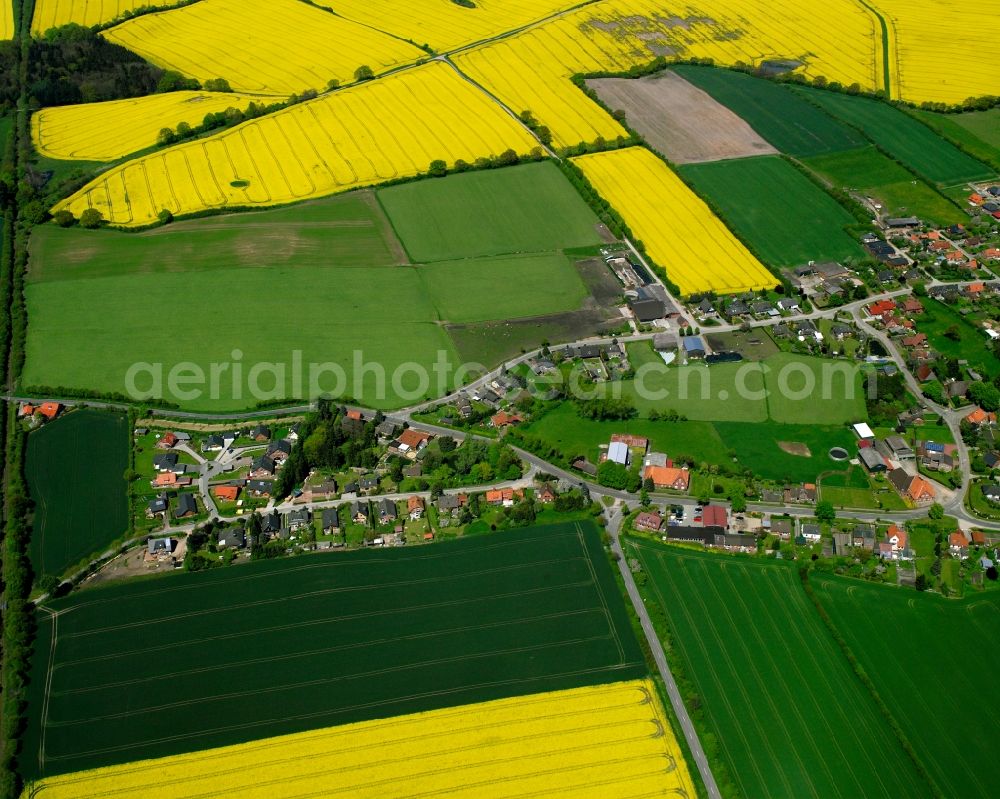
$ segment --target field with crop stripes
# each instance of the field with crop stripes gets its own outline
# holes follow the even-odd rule
[[[995,592],[956,601],[826,576],[811,579],[818,597],[908,737],[945,796],[991,797],[995,789],[991,774],[981,766],[991,760],[1000,745],[1000,712],[984,687],[1000,658],[1000,597]]]
[[[579,157],[573,160],[605,200],[619,212],[636,237],[644,243],[650,257],[666,270],[668,277],[679,287],[682,294],[710,291],[721,293],[740,292],[774,286],[777,281],[713,214],[709,208],[676,176],[664,162],[644,148],[635,147]]]
[[[602,799],[609,796],[668,797],[694,799],[695,790],[653,684],[646,679],[545,693],[342,726],[44,780],[32,795],[38,799],[72,799],[82,795],[97,796],[111,790],[120,799],[174,799],[181,785],[186,794],[239,796],[254,799],[290,799],[306,796],[340,796],[355,799],[400,799],[416,796],[482,797],[486,791],[494,798],[536,796]]]
[[[442,159],[450,163],[461,158],[470,162],[511,149],[525,155],[538,144],[514,120],[444,63],[433,63],[369,84],[334,93],[202,139],[176,146],[131,161],[106,172],[59,205],[79,214],[88,207],[98,208],[112,224],[130,227],[152,224],[163,207],[178,216],[216,208],[274,205],[326,195],[426,172],[432,160]]]
[[[932,795],[860,680],[856,677],[799,584],[794,564],[723,556],[680,549],[645,541],[632,541],[628,549],[640,559],[646,579],[644,591],[665,618],[674,652],[699,695],[701,707],[742,796],[887,797],[928,797]]]
[[[344,84],[354,82],[356,69],[367,65],[376,75],[417,60],[425,54],[413,45],[296,0],[204,0],[186,7],[138,17],[106,31],[104,37],[133,51],[155,65],[199,79],[225,78],[236,91],[285,96],[308,89],[323,90],[332,78]]]
[[[582,247],[602,243],[597,231],[598,220],[593,212],[554,164],[543,162],[496,170],[453,175],[444,180],[425,180],[379,190],[377,195],[412,260],[423,262],[517,253],[550,251],[571,247]]]
[[[29,553],[36,574],[60,576],[69,568],[88,556],[100,554],[110,543],[124,534],[127,527],[127,495],[124,474],[128,465],[129,429],[124,414],[85,409],[69,413],[28,436],[26,475],[35,510]]]
[[[643,677],[645,666],[594,525],[588,522],[531,528],[421,548],[322,554],[100,588],[51,603],[51,613],[42,613],[30,705],[32,721],[24,767],[35,775],[48,775],[244,742],[264,737],[511,696]]]
[[[231,108],[243,110],[252,102],[267,99],[252,95],[187,91],[153,94],[146,97],[87,104],[60,106],[43,109],[32,116],[32,137],[38,153],[49,158],[100,161],[112,161],[156,144],[159,132],[164,128],[176,129],[178,123],[185,122],[193,127],[200,125],[207,114],[221,112]]]
[[[854,238],[846,232],[845,226],[855,223],[854,217],[807,177],[776,155],[680,166],[678,172],[692,184],[697,192],[720,210],[727,222],[770,266],[785,267],[801,265],[811,260],[841,260],[864,257],[864,252]]]
[[[879,147],[922,176],[939,184],[952,185],[993,175],[993,169],[963,152],[946,140],[935,134],[933,130],[902,111],[886,103],[871,99],[795,86],[794,90],[810,101],[819,105],[835,117],[860,130]]]
[[[182,0],[35,0],[34,13],[32,21],[32,33],[36,35],[43,33],[49,29],[69,24],[77,24],[87,27],[109,23],[127,13],[140,8],[166,8],[182,2]]]
[[[14,34],[13,4],[9,0],[5,0],[0,6],[0,41],[8,40],[13,38]]]

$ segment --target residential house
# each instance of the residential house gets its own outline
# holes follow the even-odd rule
[[[376,434],[381,442],[386,442],[394,439],[400,429],[398,424],[390,420],[383,420],[376,428]]]
[[[250,495],[254,497],[270,497],[273,490],[273,481],[257,479],[250,479],[247,484],[247,490]]]
[[[418,520],[423,517],[425,506],[424,500],[420,496],[413,495],[408,498],[407,503],[407,511],[408,515],[411,520]]]
[[[950,534],[948,541],[950,553],[955,557],[960,558],[964,558],[968,556],[968,552],[969,540],[964,532],[960,530],[957,530]]]
[[[38,414],[50,421],[57,417],[62,409],[62,404],[55,402],[44,402],[38,405],[25,403],[20,406],[19,415],[22,417],[30,417]]]
[[[287,517],[287,527],[292,531],[299,531],[309,527],[312,519],[311,512],[308,508],[300,508],[290,512]]]
[[[731,534],[727,533],[722,535],[715,535],[711,546],[720,547],[726,551],[735,552],[749,553],[757,551],[757,540],[754,535],[746,534]]]
[[[902,304],[902,309],[905,314],[920,314],[924,313],[924,308],[920,300],[914,297],[908,297]]]
[[[869,524],[863,524],[854,526],[852,541],[853,547],[875,551],[875,530],[873,526]]]
[[[177,453],[171,452],[154,456],[152,464],[155,470],[159,472],[175,471],[175,467],[178,465],[179,457]]]
[[[993,503],[1000,503],[1000,486],[993,484],[987,484],[982,486],[981,490],[984,497],[989,501]]]
[[[168,511],[169,504],[167,495],[164,493],[149,501],[146,512],[147,518],[153,518],[158,515],[164,514]]]
[[[965,416],[964,420],[974,427],[979,427],[987,424],[992,425],[996,423],[997,417],[995,413],[985,411],[981,408],[977,408]]]
[[[370,495],[376,492],[379,488],[380,483],[377,477],[369,475],[369,476],[362,476],[358,482],[358,492],[365,495]]]
[[[380,523],[384,525],[395,521],[398,517],[398,511],[395,502],[386,498],[376,501],[376,509],[379,516]]]
[[[179,475],[175,472],[171,471],[157,474],[156,478],[151,483],[153,487],[160,488],[182,487],[191,485],[193,479],[183,475]]]
[[[250,438],[257,442],[265,442],[270,441],[272,434],[271,428],[265,425],[257,425],[250,432]]]
[[[888,477],[891,484],[903,497],[919,504],[928,504],[934,501],[935,493],[931,484],[920,476],[911,476],[902,469],[898,468],[889,472]]]
[[[524,419],[518,414],[510,414],[502,410],[490,417],[491,426],[498,430],[503,430],[510,426],[521,423]]]
[[[341,532],[341,526],[339,508],[324,508],[321,513],[321,524],[322,530],[325,535],[339,535]]]
[[[177,496],[177,503],[174,514],[175,518],[180,519],[192,516],[197,515],[198,509],[196,500],[193,494],[187,493]]]
[[[881,317],[883,314],[890,313],[895,310],[897,306],[896,302],[890,299],[875,302],[866,307],[867,312],[870,317]]]
[[[571,463],[573,468],[590,476],[596,476],[597,472],[597,467],[585,458],[578,458]]]
[[[277,468],[276,462],[266,454],[255,459],[252,463],[249,475],[251,479],[262,479],[272,477],[276,474]]]
[[[273,509],[271,512],[266,513],[261,516],[261,533],[267,536],[273,536],[278,535],[282,528],[282,519],[280,513]]]
[[[271,442],[268,447],[266,453],[266,457],[268,457],[277,465],[279,465],[290,456],[292,448],[291,442],[283,438],[282,440]]]
[[[168,537],[161,538],[149,538],[147,542],[147,550],[144,558],[147,562],[155,560],[161,561],[169,559],[176,547],[176,541]]]
[[[467,502],[467,495],[444,494],[437,499],[437,508],[441,514],[448,514],[455,515]]]
[[[156,443],[156,448],[165,450],[170,449],[177,445],[178,439],[176,435],[172,432],[166,432]]]
[[[508,488],[502,489],[487,490],[486,494],[486,503],[492,505],[502,505],[506,507],[512,506],[515,500],[523,499],[525,493],[520,489],[515,489]]]
[[[225,447],[223,436],[219,434],[211,434],[204,439],[201,446],[202,452],[213,452],[223,450]]]
[[[225,549],[229,548],[236,549],[242,549],[246,547],[246,536],[245,531],[242,527],[234,526],[222,530],[218,535],[217,544],[220,549]]]
[[[644,471],[643,479],[652,479],[656,489],[667,489],[686,492],[689,488],[690,482],[690,473],[685,469],[662,466],[647,466]]]
[[[389,449],[391,453],[400,455],[412,460],[424,449],[432,437],[429,433],[409,428],[402,432],[398,438],[390,444]]]
[[[953,453],[955,449],[954,445],[947,445],[931,441],[922,441],[918,443],[917,453],[921,465],[932,471],[951,472],[954,467],[954,460]]]
[[[821,541],[821,530],[819,524],[802,524],[800,536],[808,543],[815,543]]]
[[[351,503],[351,517],[354,523],[368,525],[371,511],[368,501],[355,501]]]
[[[536,497],[538,501],[544,504],[552,504],[555,500],[557,496],[556,492],[550,484],[543,484],[536,493]]]
[[[784,490],[784,502],[798,504],[810,504],[815,502],[817,493],[815,484],[809,483],[796,486],[786,486]]]
[[[800,312],[800,307],[796,299],[788,297],[790,298],[783,298],[778,301],[778,308],[782,311],[795,314]]]
[[[954,380],[944,386],[945,395],[950,399],[962,398],[966,397],[969,387],[969,381],[961,380]]]
[[[778,518],[771,516],[771,532],[779,537],[783,540],[790,540],[794,526],[794,520],[790,518]]]
[[[663,527],[663,519],[657,512],[642,512],[636,518],[634,525],[636,529],[649,532],[657,532]]]
[[[241,488],[236,485],[221,485],[212,487],[211,491],[217,499],[226,502],[233,502],[237,501]]]

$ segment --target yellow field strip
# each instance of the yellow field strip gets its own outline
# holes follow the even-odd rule
[[[636,236],[642,241],[649,255],[667,274],[685,296],[701,292],[733,293],[774,287],[778,281],[733,235],[700,199],[656,156],[644,148],[635,147],[583,156],[573,159],[597,191],[617,210]]]
[[[537,146],[537,141],[495,103],[444,63],[434,62],[377,81],[346,89],[225,130],[218,134],[145,155],[106,172],[53,209],[68,208],[77,216],[88,207],[98,208],[109,222],[127,227],[151,224],[163,208],[177,215],[230,206],[267,206],[322,196],[426,172],[432,160],[471,162],[512,149],[523,156]]]
[[[110,22],[118,18],[123,14],[144,7],[171,7],[182,0],[36,0],[32,23],[32,32],[37,35],[43,33],[48,29],[73,23],[89,27]]]
[[[476,0],[474,9],[463,7],[450,0],[408,0],[404,4],[394,0],[316,0],[319,5],[333,8],[339,15],[355,21],[364,23],[420,45],[428,45],[437,51],[448,51],[520,28],[558,12],[580,5],[583,0]]]
[[[13,14],[13,5],[11,0],[3,0],[0,4],[0,41],[11,40],[14,36],[15,30]]]
[[[204,0],[186,7],[137,17],[103,33],[108,40],[130,49],[155,64],[201,80],[224,77],[236,91],[286,96],[309,88],[323,90],[332,78],[346,84],[354,81],[355,71],[364,64],[378,74],[427,56],[413,45],[296,0]]]
[[[174,129],[183,121],[195,127],[202,122],[206,114],[222,112],[229,108],[244,110],[251,102],[272,103],[273,98],[242,94],[181,91],[107,102],[46,108],[35,113],[32,118],[32,138],[39,153],[49,158],[100,161],[114,160],[156,144],[158,134],[163,127]]]
[[[567,146],[601,137],[608,139],[624,134],[620,126],[567,80],[574,74],[607,71],[623,71],[635,65],[648,63],[658,56],[711,58],[720,65],[758,64],[767,59],[790,59],[801,63],[803,73],[872,89],[879,85],[874,49],[880,44],[876,19],[852,0],[720,0],[710,3],[665,4],[660,0],[605,0],[536,26],[510,38],[476,48],[455,58],[459,67],[516,111],[530,109],[553,133],[556,144]]]
[[[25,790],[35,799],[172,799],[240,796],[249,799],[305,799],[309,797],[343,797],[347,799],[376,799],[456,797],[572,797],[576,799],[637,799],[641,797],[695,797],[691,779],[652,682],[638,681],[553,692],[318,730],[232,746],[50,778]]]
[[[869,0],[869,4],[878,10],[886,20],[893,38],[890,49],[895,53],[895,63],[890,63],[894,95],[913,102],[959,103],[970,97],[1000,94],[1000,69],[996,62],[995,52],[1000,31],[1000,8],[995,4],[943,4],[934,0]]]

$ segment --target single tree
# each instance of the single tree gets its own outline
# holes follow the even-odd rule
[[[99,210],[92,208],[87,208],[81,214],[79,220],[81,227],[88,229],[95,229],[101,226],[104,221],[103,215]]]

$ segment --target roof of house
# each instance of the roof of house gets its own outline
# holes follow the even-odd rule
[[[911,498],[915,500],[923,498],[932,498],[936,495],[933,486],[926,480],[919,476],[914,476],[908,488],[908,492]]]
[[[629,454],[629,446],[624,442],[614,441],[610,443],[607,454],[607,460],[623,465],[628,464]]]
[[[407,509],[410,513],[415,510],[422,510],[425,505],[424,500],[415,494],[407,499]]]
[[[683,490],[689,486],[690,475],[688,471],[683,469],[664,466],[656,466],[654,465],[645,467],[644,475],[644,479],[652,479],[655,485],[660,486],[673,486],[683,484]]]
[[[177,506],[174,514],[179,517],[197,512],[197,504],[192,494],[179,494],[178,499]]]
[[[235,501],[238,497],[240,490],[238,486],[225,485],[213,487],[212,492],[220,499],[231,501]]]
[[[418,448],[430,440],[431,435],[423,431],[416,430],[412,428],[408,428],[398,437],[398,443],[410,449]]]
[[[727,526],[728,513],[724,507],[717,505],[711,505],[704,507],[702,515],[703,523],[706,527],[712,526],[723,527]]]
[[[683,346],[686,352],[700,351],[704,351],[705,347],[700,337],[696,336],[687,336],[683,338]]]

